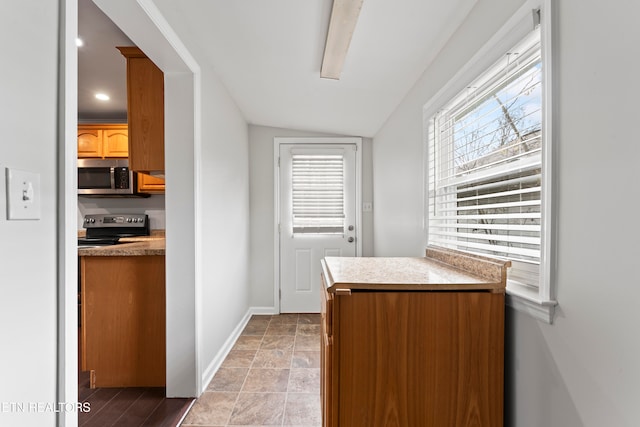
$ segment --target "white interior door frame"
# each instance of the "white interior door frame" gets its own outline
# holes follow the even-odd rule
[[[279,163],[280,147],[282,144],[309,145],[355,144],[356,148],[356,189],[355,193],[356,205],[356,253],[358,257],[362,255],[362,151],[362,138],[356,137],[275,137],[273,150],[274,190],[274,222],[273,226],[274,240],[274,274],[273,287],[274,309],[275,313],[280,313],[280,298],[279,294],[280,290],[280,236],[279,227],[280,215],[280,176]]]
[[[201,333],[202,329],[202,224],[201,145],[201,72],[198,64],[166,21],[152,0],[93,0],[96,5],[142,49],[165,74],[165,99],[171,99],[171,103],[165,103],[165,168],[168,176],[174,171],[192,171],[192,174],[176,173],[168,184],[165,198],[167,238],[166,273],[167,306],[166,333],[166,397],[198,397],[203,392],[204,370],[201,359],[202,349]],[[65,25],[65,37],[73,36],[67,43],[74,43],[77,32],[77,20],[69,20]],[[77,372],[65,372],[61,387],[73,387],[71,382],[75,381],[77,389]],[[66,73],[77,80],[77,63],[66,61]],[[77,198],[77,190],[68,184],[65,188],[66,197]],[[65,346],[65,355],[74,349],[77,355],[77,338]],[[77,287],[70,282],[66,285],[67,295],[77,295]],[[66,86],[66,99],[77,98],[76,90]],[[68,8],[73,7],[77,16],[77,0],[63,0]],[[78,257],[75,245],[67,249],[66,257]],[[65,325],[65,335],[77,334],[77,322],[74,330],[70,330],[73,325]],[[77,426],[77,414],[68,412],[76,417],[60,425]],[[66,143],[76,145],[74,133],[65,138]],[[73,221],[77,219],[76,206],[72,211]],[[77,301],[72,300],[72,310],[77,310]],[[74,241],[78,230],[72,230]]]

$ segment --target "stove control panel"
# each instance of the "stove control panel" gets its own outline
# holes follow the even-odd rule
[[[148,220],[148,216],[145,214],[92,214],[90,215],[85,215],[84,220],[84,228],[102,228],[121,227],[142,228],[146,227]]]

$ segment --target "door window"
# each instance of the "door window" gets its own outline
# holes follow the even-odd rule
[[[345,221],[344,196],[344,154],[292,154],[292,198],[292,220],[293,234],[344,234]]]

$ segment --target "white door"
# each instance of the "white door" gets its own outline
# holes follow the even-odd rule
[[[326,256],[357,256],[356,233],[356,184],[356,144],[325,145],[311,144],[280,144],[279,209],[280,257],[280,312],[285,313],[317,313],[320,309],[320,260]]]

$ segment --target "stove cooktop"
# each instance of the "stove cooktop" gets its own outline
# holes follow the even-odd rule
[[[144,236],[150,235],[149,219],[147,214],[92,214],[84,216],[83,226],[86,230],[86,236],[83,238],[78,238],[78,247],[95,247],[119,244],[119,239],[123,237]]]
[[[91,247],[105,246],[118,244],[120,237],[102,237],[98,238],[78,238],[78,247],[84,247],[93,246]]]

